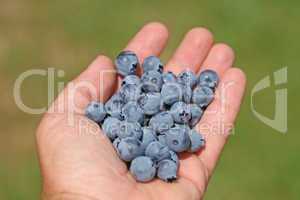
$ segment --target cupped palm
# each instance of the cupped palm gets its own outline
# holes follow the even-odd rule
[[[75,79],[67,85],[65,89],[58,97],[43,118],[37,131],[37,143],[43,181],[43,199],[97,199],[101,200],[138,199],[186,199],[190,200],[203,198],[208,182],[234,122],[240,106],[245,86],[245,77],[242,71],[232,67],[234,59],[234,54],[231,48],[224,44],[214,44],[212,34],[204,28],[194,28],[187,33],[180,45],[165,66],[165,71],[172,71],[177,74],[187,68],[197,73],[201,70],[209,68],[215,70],[222,79],[216,92],[216,99],[208,108],[197,127],[205,135],[206,145],[203,150],[195,154],[184,153],[180,155],[179,179],[172,183],[166,183],[158,179],[147,183],[137,183],[128,171],[126,164],[119,159],[109,140],[103,134],[98,125],[84,117],[84,109],[91,100],[98,100],[105,101],[114,93],[118,86],[119,79],[114,71],[114,66],[110,59],[104,56],[100,56],[83,72]],[[168,32],[164,25],[157,23],[148,23],[133,38],[125,49],[136,52],[141,62],[147,56],[160,54],[165,46],[168,36]],[[94,86],[95,90],[89,90],[84,85]],[[222,124],[229,128],[224,128],[217,124]]]

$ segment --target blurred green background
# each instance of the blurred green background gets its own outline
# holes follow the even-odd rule
[[[206,1],[154,0],[150,1],[78,0],[69,1],[55,0],[0,0],[0,89],[1,93],[0,104],[0,200],[38,199],[40,190],[40,178],[34,138],[35,130],[41,116],[27,114],[18,109],[13,99],[13,84],[17,77],[26,70],[34,68],[44,69],[51,67],[64,70],[67,75],[63,78],[57,78],[56,81],[69,80],[81,71],[100,53],[114,57],[141,26],[148,21],[161,21],[167,25],[171,34],[169,44],[162,57],[165,62],[180,41],[186,31],[195,26],[204,26],[214,32],[216,42],[226,42],[235,49],[237,60],[235,64],[246,72],[248,79],[248,91],[233,135],[228,144],[209,186],[206,199],[217,199],[246,200],[261,199],[265,200],[300,199],[299,171],[300,167],[300,136],[296,124],[296,112],[299,111],[298,91],[300,82],[299,76],[300,28],[300,1],[292,0],[252,0],[236,1],[232,0]],[[250,106],[250,91],[259,80],[285,66],[288,66],[288,83],[278,88],[288,87],[288,134],[282,134],[259,121],[252,113]],[[47,99],[47,81],[39,76],[25,81],[22,87],[22,97],[27,105],[38,107],[46,105]],[[273,86],[256,95],[255,100],[255,108],[267,116],[272,117],[274,113],[274,89],[277,87]]]

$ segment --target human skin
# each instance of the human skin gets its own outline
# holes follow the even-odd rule
[[[49,200],[67,199],[78,200],[109,200],[132,199],[142,200],[147,199],[198,200],[203,198],[209,181],[238,113],[243,96],[246,83],[245,75],[240,69],[233,67],[234,57],[234,52],[227,44],[214,42],[212,33],[206,29],[196,27],[187,32],[179,46],[166,64],[165,71],[173,71],[176,75],[187,67],[197,73],[201,70],[209,68],[215,70],[220,77],[220,84],[216,91],[216,98],[208,108],[197,126],[206,139],[206,145],[204,149],[194,154],[188,153],[180,153],[180,160],[179,177],[177,181],[172,183],[166,183],[157,179],[147,183],[137,183],[128,170],[126,164],[119,159],[109,140],[103,136],[101,129],[93,122],[84,117],[83,111],[88,103],[93,100],[106,101],[118,87],[120,79],[115,73],[110,73],[104,76],[99,76],[102,72],[116,70],[111,60],[105,56],[99,56],[76,78],[68,84],[52,105],[41,121],[36,134],[41,173],[43,182],[42,193],[42,199]],[[168,30],[163,24],[156,22],[145,24],[124,49],[134,51],[142,62],[144,58],[150,55],[159,56],[166,45],[168,37]],[[85,88],[78,89],[72,99],[64,97],[71,93],[73,86],[82,81],[86,81],[96,88],[96,95],[92,94]],[[70,126],[68,120],[71,115],[75,123],[83,122],[89,129],[79,130],[78,126]],[[65,108],[62,113],[56,110],[61,106]],[[222,123],[226,128],[216,125]],[[72,106],[77,106],[74,113]],[[70,101],[76,103],[70,105]]]

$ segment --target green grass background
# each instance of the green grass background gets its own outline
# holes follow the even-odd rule
[[[235,134],[231,137],[207,191],[206,199],[257,200],[265,200],[300,199],[299,171],[300,167],[300,136],[297,127],[298,120],[296,114],[299,110],[298,91],[300,83],[299,75],[300,31],[300,1],[294,0],[224,0],[214,1],[190,0],[186,1],[176,0],[129,1],[101,0],[75,0],[71,1],[53,0],[0,0],[0,125],[0,200],[38,199],[40,190],[40,178],[34,138],[34,132],[41,116],[25,114],[17,108],[13,99],[13,85],[18,75],[28,69],[53,67],[64,70],[67,75],[63,78],[57,78],[56,81],[70,80],[81,71],[100,53],[113,57],[124,47],[127,42],[144,23],[151,21],[161,21],[167,25],[171,34],[170,42],[162,57],[164,61],[168,59],[186,31],[195,26],[205,26],[215,34],[215,41],[229,43],[235,50],[237,59],[235,64],[246,72],[248,79],[248,89],[235,130]],[[284,135],[263,124],[252,113],[250,107],[250,91],[259,80],[284,66],[288,66],[288,83],[278,88],[288,87],[288,133]],[[47,83],[45,79],[38,77],[26,81],[22,87],[22,96],[26,104],[36,107],[46,105]],[[279,86],[273,86],[256,95],[255,108],[271,118],[274,113],[274,89]]]

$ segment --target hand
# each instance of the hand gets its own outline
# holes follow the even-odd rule
[[[165,67],[165,71],[172,71],[177,74],[185,68],[189,68],[195,72],[208,68],[215,70],[222,79],[216,92],[216,99],[208,108],[197,127],[204,134],[206,141],[206,148],[196,154],[183,153],[180,157],[179,179],[175,182],[170,184],[157,179],[148,183],[137,183],[128,171],[126,166],[118,157],[109,140],[105,138],[98,127],[83,115],[84,108],[92,100],[106,101],[115,91],[117,87],[118,79],[115,73],[106,74],[100,82],[99,74],[106,70],[114,70],[114,66],[111,60],[104,56],[100,56],[83,72],[77,78],[67,85],[65,89],[58,97],[51,107],[49,112],[45,114],[37,131],[37,142],[41,169],[43,180],[43,199],[63,199],[82,200],[93,199],[106,200],[135,199],[139,200],[146,199],[180,199],[197,200],[202,198],[230,131],[240,107],[246,82],[244,73],[240,69],[232,68],[234,57],[233,49],[224,44],[214,44],[212,34],[204,28],[194,28],[187,33],[179,46]],[[150,55],[159,55],[165,47],[168,36],[168,30],[160,23],[151,23],[144,26],[129,43],[125,50],[133,50],[142,62],[144,58]],[[83,87],[76,90],[74,97],[65,98],[73,91],[75,85],[83,81],[92,84],[97,90],[97,94],[93,95]],[[69,126],[68,117],[73,117],[75,126]],[[88,127],[82,130],[76,126],[80,123]],[[61,107],[65,108],[63,112],[56,112]],[[70,100],[74,100],[75,105],[70,105]],[[75,115],[73,111],[73,106],[77,107]]]

